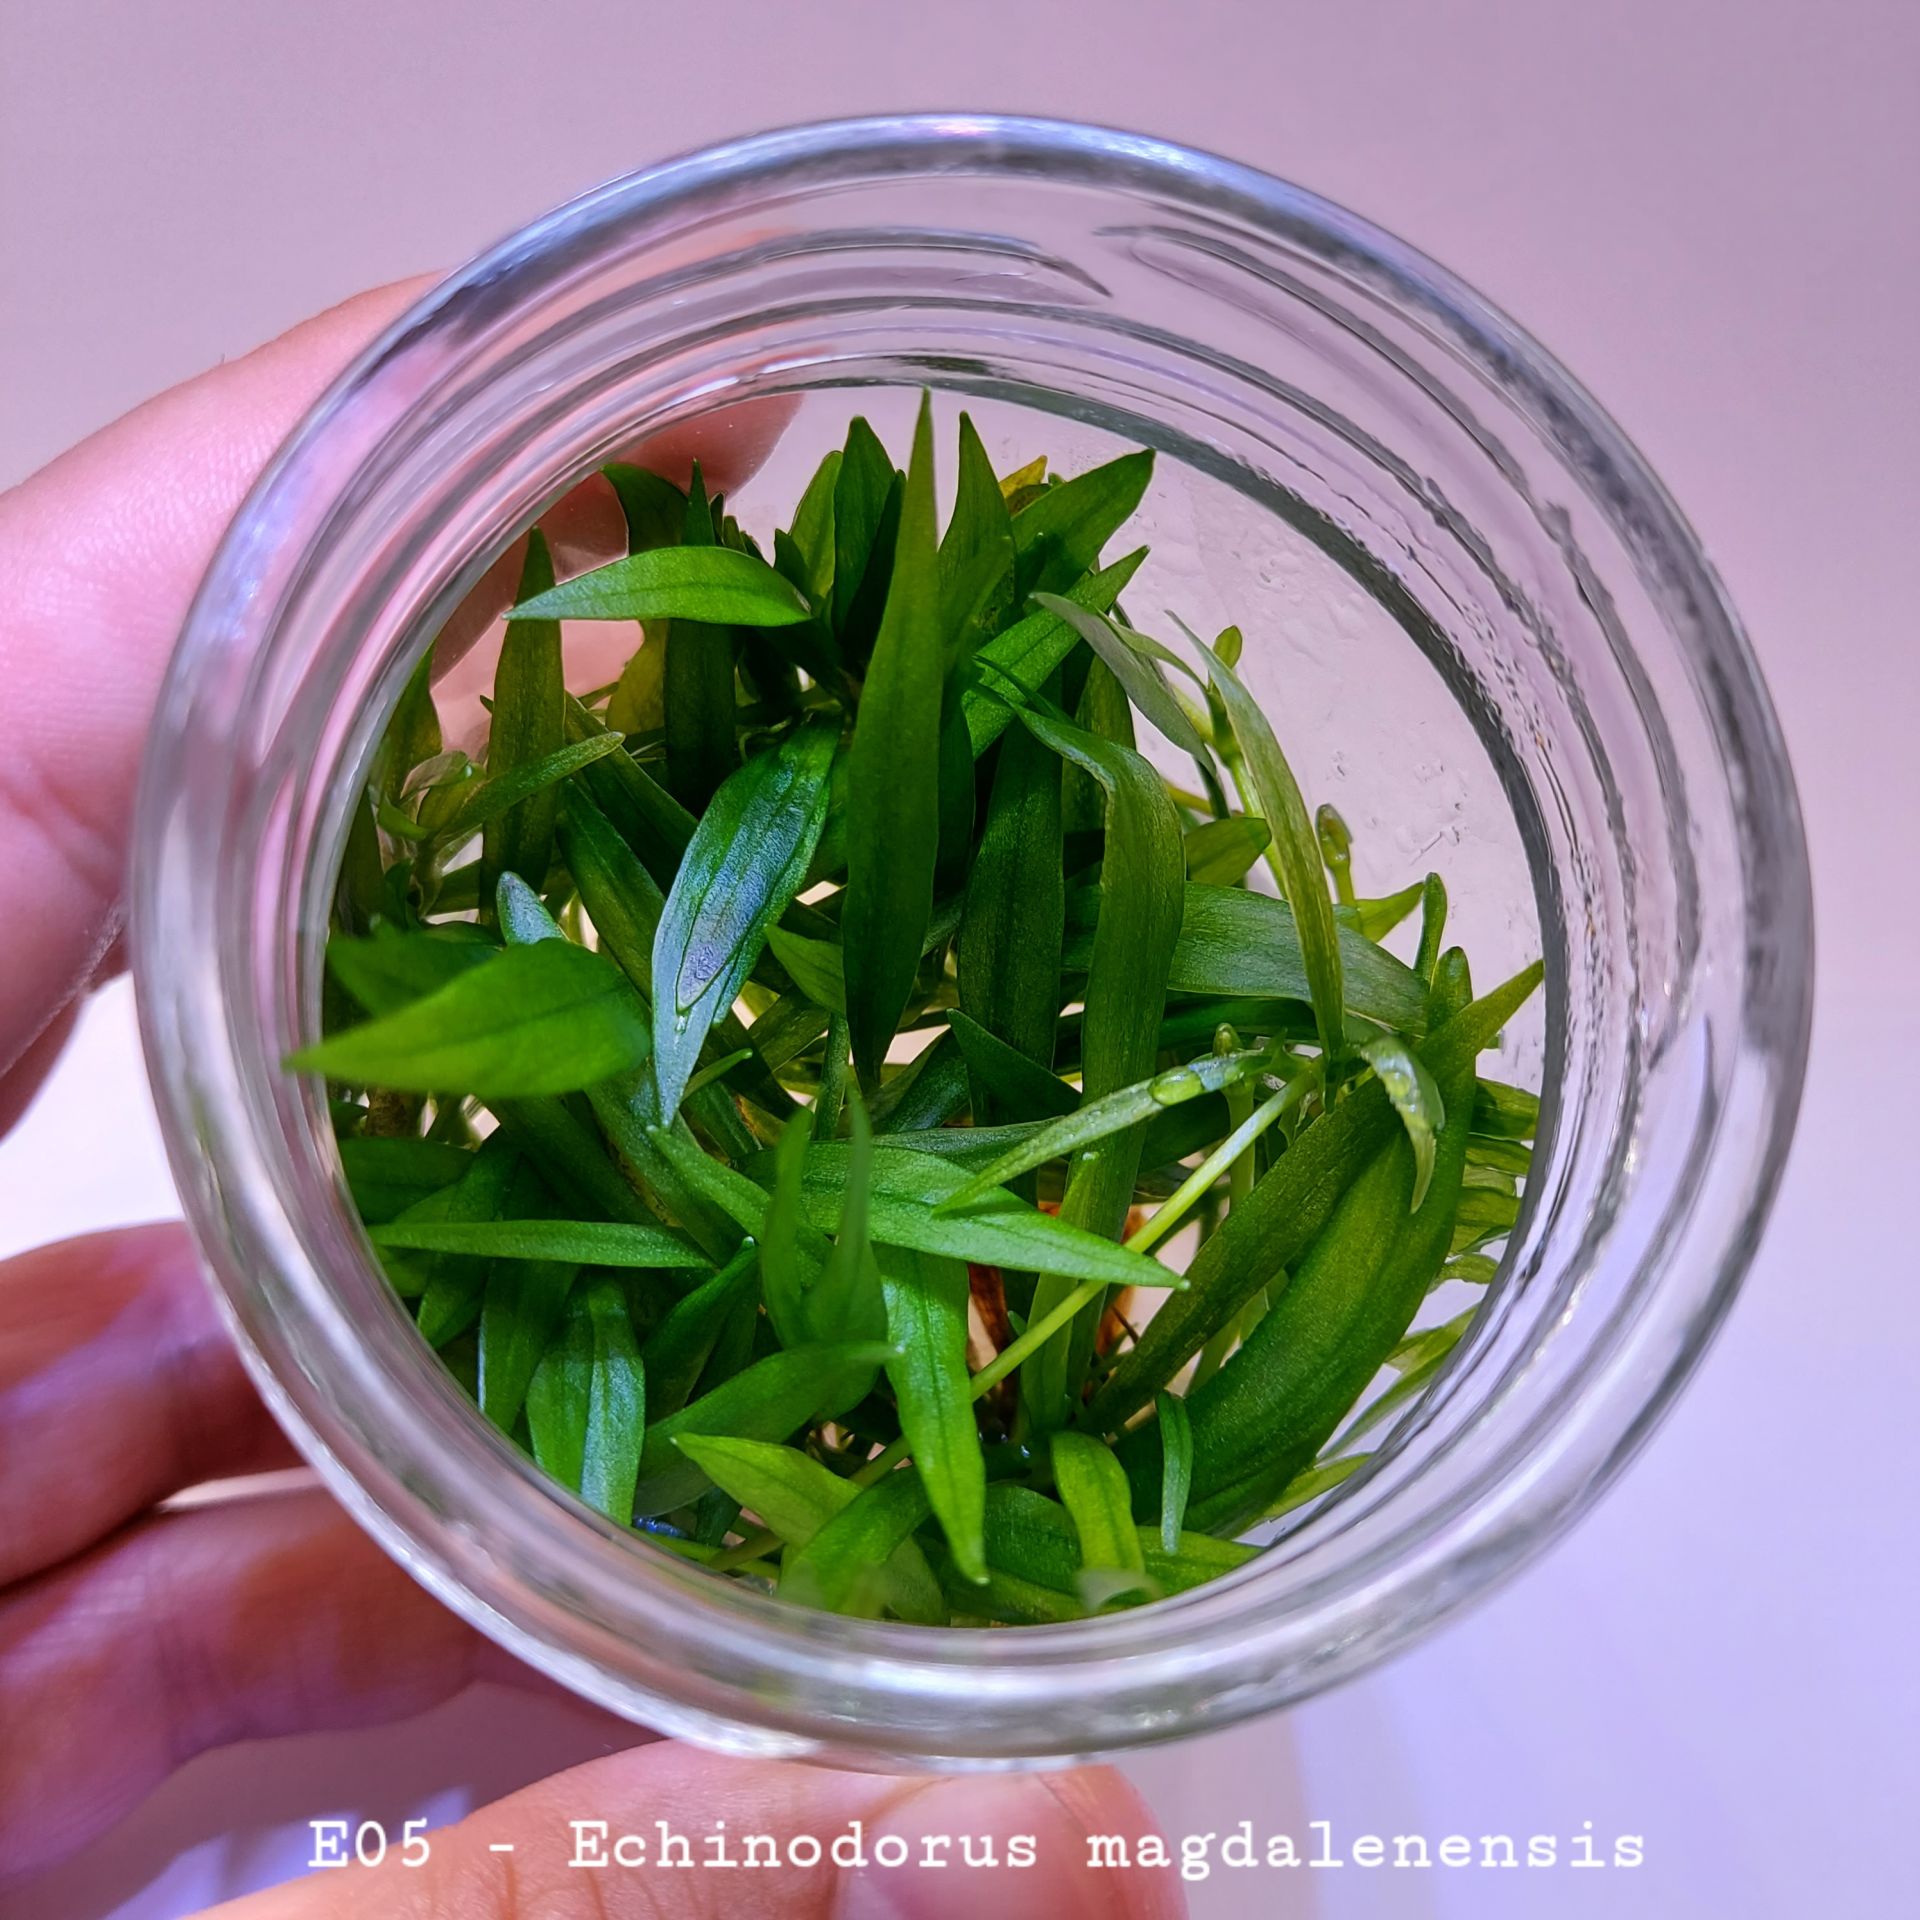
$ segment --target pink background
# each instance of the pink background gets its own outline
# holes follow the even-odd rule
[[[1191,1889],[1196,1914],[1766,1916],[1887,1913],[1912,1882],[1894,1858],[1917,1788],[1914,1483],[1920,1368],[1909,1235],[1920,923],[1910,850],[1920,815],[1920,670],[1910,591],[1920,419],[1910,358],[1920,297],[1920,13],[1910,6],[1747,0],[1485,0],[1313,7],[1262,0],[759,4],[249,4],[70,3],[6,9],[0,68],[0,484],[156,389],[364,285],[455,260],[558,199],[673,149],[799,117],[921,106],[1027,110],[1126,124],[1232,153],[1341,199],[1425,247],[1503,303],[1575,369],[1639,441],[1700,529],[1748,622],[1783,714],[1807,806],[1822,924],[1814,1067],[1785,1196],[1734,1322],[1652,1451],[1572,1540],[1481,1608],[1391,1667],[1288,1717],[1145,1759],[1133,1769],[1169,1828],[1416,1831],[1643,1832],[1649,1857],[1638,1873],[1221,1874]],[[446,1815],[595,1749],[583,1715],[479,1694],[388,1736],[308,1740],[198,1763],[83,1862],[0,1907],[0,1916],[172,1916],[290,1869],[292,1824],[320,1811]],[[92,1009],[70,1061],[0,1156],[0,1249],[170,1209],[120,987]],[[128,1115],[116,1153],[67,1151],[103,1096]]]

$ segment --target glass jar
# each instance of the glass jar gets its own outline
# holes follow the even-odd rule
[[[1755,1246],[1792,1131],[1808,1038],[1810,887],[1792,776],[1752,655],[1695,538],[1633,448],[1581,388],[1515,325],[1418,252],[1313,195],[1237,165],[1148,139],[1039,121],[945,117],[830,124],[741,141],[619,180],[539,222],[445,282],[360,358],[289,441],[236,519],[196,601],[166,683],[140,798],[132,930],[148,1060],[186,1212],[262,1392],[336,1495],[394,1556],[479,1629],[583,1694],[643,1722],[732,1749],[889,1765],[1010,1766],[1103,1752],[1227,1725],[1348,1677],[1419,1635],[1538,1551],[1592,1502],[1653,1428],[1724,1314]],[[506,540],[623,441],[752,395],[837,395],[838,411],[924,385],[981,409],[1040,409],[1056,465],[1113,436],[1162,450],[1156,549],[1181,592],[1215,597],[1247,627],[1246,664],[1315,796],[1422,840],[1446,838],[1513,964],[1544,947],[1549,991],[1529,1047],[1551,1090],[1523,1216],[1488,1302],[1443,1374],[1339,1495],[1289,1517],[1270,1550],[1232,1576],[1146,1608],[1045,1629],[936,1630],[808,1613],[707,1575],[587,1512],[482,1420],[392,1298],[344,1198],[318,1093],[277,1065],[315,1027],[330,888],[359,771],[412,662]]]

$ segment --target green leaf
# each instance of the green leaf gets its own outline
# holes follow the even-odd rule
[[[432,691],[433,647],[429,647],[413,666],[369,767],[369,787],[378,801],[397,801],[413,769],[442,753],[442,733]]]
[[[479,1323],[478,1398],[483,1414],[504,1432],[512,1434],[520,1415],[531,1378],[558,1330],[577,1269],[571,1262],[540,1260],[496,1260],[488,1272]],[[518,1211],[538,1206],[546,1200],[542,1182],[525,1163],[516,1172],[506,1203]]]
[[[902,507],[890,590],[866,678],[848,758],[847,831],[848,876],[842,922],[848,1017],[855,1063],[864,1086],[877,1088],[882,1064],[912,989],[931,912],[939,831],[937,769],[944,664],[936,545],[930,400],[923,397]]]
[[[338,1141],[338,1150],[350,1193],[362,1221],[371,1225],[391,1220],[428,1195],[443,1190],[463,1177],[474,1157],[469,1149],[413,1137],[354,1136]]]
[[[867,1378],[892,1355],[887,1345],[866,1343],[836,1346],[805,1346],[765,1356],[681,1410],[649,1425],[641,1458],[635,1512],[643,1517],[669,1512],[699,1496],[708,1478],[677,1445],[682,1436],[713,1434],[775,1442],[785,1440],[823,1408],[839,1399],[849,1384]]]
[[[1136,709],[1173,745],[1200,761],[1209,758],[1209,747],[1162,677],[1154,660],[1136,647],[1110,617],[1076,606],[1072,601],[1050,593],[1034,593],[1034,603],[1057,615],[1085,639],[1113,674]]]
[[[1384,1089],[1376,1080],[1365,1083],[1299,1135],[1199,1249],[1187,1271],[1188,1288],[1166,1300],[1095,1393],[1079,1422],[1088,1429],[1116,1433],[1132,1413],[1168,1382],[1207,1339],[1236,1318],[1256,1293],[1294,1265],[1331,1218],[1347,1190],[1390,1140],[1398,1123]],[[1461,1061],[1472,1062],[1538,985],[1542,971],[1537,962],[1435,1030],[1421,1045],[1421,1057],[1442,1086]]]
[[[1471,1130],[1477,1135],[1505,1139],[1532,1140],[1538,1131],[1540,1097],[1523,1089],[1483,1078],[1476,1085]]]
[[[975,1092],[976,1126],[968,1131],[980,1136],[991,1130],[980,1125],[978,1109],[984,1097],[992,1110],[1031,1113],[1050,1118],[1073,1113],[1078,1105],[1078,1092],[1050,1071],[957,1008],[949,1013],[949,1029],[967,1064]],[[1029,1138],[1031,1130],[1022,1128],[1021,1139]]]
[[[1220,653],[1196,642],[1238,744],[1237,777],[1245,782],[1247,809],[1265,819],[1274,835],[1267,854],[1269,867],[1293,914],[1323,1052],[1336,1060],[1344,1044],[1344,1007],[1341,958],[1331,903],[1322,875],[1318,841],[1303,798],[1267,716]]]
[[[727,546],[701,544],[655,548],[632,554],[522,600],[513,610],[514,620],[684,620],[717,625],[781,627],[808,620],[811,612],[803,596],[770,565],[752,554]]]
[[[530,1440],[537,1465],[574,1492],[580,1491],[590,1411],[594,1360],[593,1316],[585,1287],[576,1287],[569,1297],[557,1337],[539,1363],[528,1386],[525,1403]]]
[[[911,1535],[929,1513],[929,1491],[922,1473],[908,1467],[890,1473],[857,1494],[855,1499],[824,1525],[804,1547],[786,1557],[780,1584],[781,1597],[826,1610],[868,1616],[878,1615],[898,1586],[887,1575],[896,1557],[912,1544]],[[945,1608],[930,1609],[922,1597],[919,1604],[921,1618],[944,1619]]]
[[[1097,1101],[1147,1076],[1153,1067],[1170,963],[1180,932],[1183,903],[1183,858],[1179,818],[1159,776],[1138,753],[1047,716],[1028,711],[1021,716],[1028,731],[1100,784],[1109,799],[1103,859],[1103,908],[1088,957],[1081,1048],[1083,1100]],[[1061,1204],[1060,1221],[1108,1238],[1119,1238],[1131,1203],[1145,1139],[1143,1124],[1109,1135],[1077,1155]],[[1091,1352],[1101,1310],[1096,1300],[1022,1369],[1022,1397],[1031,1417],[1047,1430],[1065,1420]],[[1067,1290],[1059,1282],[1041,1282],[1032,1302],[1036,1318],[1054,1309]]]
[[[735,637],[733,627],[712,616],[705,619],[682,617],[671,622],[664,636],[663,713],[667,784],[677,799],[693,810],[703,808],[739,764],[735,725]],[[688,503],[681,555],[730,550],[718,545],[711,506],[696,462]]]
[[[842,948],[834,942],[806,937],[776,925],[768,930],[768,945],[800,991],[820,1007],[843,1016],[846,1011],[846,992]]]
[[[962,691],[962,708],[976,760],[1001,736],[1019,708],[1038,695],[1080,641],[1073,627],[1045,609],[1034,612],[985,643],[975,656]],[[1103,612],[1117,600],[1147,555],[1142,547],[1101,571],[1077,581],[1065,591],[1073,603]]]
[[[804,490],[792,520],[789,538],[801,566],[798,583],[815,609],[831,609],[836,565],[836,491],[843,455],[837,448],[825,456]]]
[[[958,480],[954,510],[939,550],[940,590],[949,659],[965,657],[1001,625],[1014,600],[1015,548],[1011,519],[998,481],[970,416],[962,412],[959,425]]]
[[[1052,1435],[1051,1460],[1056,1487],[1076,1533],[1080,1562],[1075,1588],[1089,1609],[1096,1609],[1119,1597],[1151,1591],[1146,1579],[1144,1554],[1132,1520],[1130,1490],[1125,1473],[1105,1443],[1085,1433],[1063,1432]]]
[[[516,766],[471,785],[447,818],[433,829],[433,838],[448,844],[507,816],[532,801],[550,799],[552,788],[620,748],[624,736],[607,733],[566,745],[532,762]]]
[[[1370,942],[1378,942],[1400,925],[1413,910],[1421,904],[1425,891],[1424,883],[1415,883],[1393,895],[1363,899],[1335,907],[1336,924],[1343,930],[1351,930]],[[1348,950],[1343,943],[1343,966],[1348,965]],[[1351,986],[1349,982],[1349,1003],[1351,1007]]]
[[[383,924],[369,937],[355,938],[336,934],[327,942],[327,970],[368,1013],[388,1014],[445,986],[473,967],[493,958],[500,951],[491,939],[431,930],[405,931]]]
[[[1421,886],[1421,932],[1413,970],[1422,978],[1430,982],[1434,979],[1443,945],[1448,908],[1446,889],[1438,874],[1428,874]]]
[[[1178,1554],[1190,1494],[1193,1468],[1193,1444],[1189,1412],[1182,1397],[1163,1390],[1155,1396],[1156,1413],[1162,1436],[1163,1464],[1160,1513],[1162,1545],[1167,1554]]]
[[[687,1403],[735,1313],[754,1302],[758,1248],[748,1242],[728,1265],[675,1302],[649,1334],[642,1349],[650,1403],[657,1417],[677,1410]]]
[[[861,1487],[795,1448],[714,1436],[686,1435],[678,1445],[720,1487],[791,1547],[804,1548],[836,1517],[861,1498]],[[939,1624],[947,1616],[939,1587],[918,1544],[906,1536],[881,1565],[877,1594],[883,1605],[904,1620],[924,1624]]]
[[[988,1192],[1053,1159],[1075,1155],[1119,1132],[1146,1123],[1166,1108],[1252,1080],[1269,1061],[1264,1049],[1203,1056],[1189,1064],[1166,1069],[1116,1092],[1087,1101],[1073,1111],[1040,1127],[1021,1143],[980,1170],[941,1203],[941,1211],[969,1205]]]
[[[1271,842],[1271,835],[1265,821],[1250,815],[1238,814],[1202,823],[1187,830],[1184,837],[1188,882],[1219,887],[1232,887],[1242,880]]]
[[[1403,1123],[1414,1155],[1415,1173],[1410,1208],[1417,1212],[1426,1196],[1434,1167],[1436,1133],[1444,1123],[1444,1105],[1430,1071],[1404,1039],[1388,1034],[1366,1041],[1359,1052],[1374,1070]]]
[[[561,636],[558,621],[508,620],[495,673],[487,761],[490,781],[520,768],[534,766],[565,748]],[[491,900],[499,872],[513,870],[536,889],[544,885],[550,859],[557,805],[555,788],[546,786],[489,820],[483,837],[481,900]],[[553,585],[553,570],[544,535],[536,528],[530,533],[518,598],[526,600]]]
[[[986,1032],[1044,1071],[1052,1064],[1061,998],[1061,959],[1065,906],[1061,821],[1061,764],[1058,756],[1025,729],[1018,729],[1001,744],[983,832],[966,890],[955,953],[959,1007]],[[1000,1107],[970,1051],[977,1122],[986,1123]],[[956,1027],[956,1040],[968,1050],[969,1038]]]
[[[414,1265],[409,1276],[396,1271],[394,1262],[385,1263],[398,1291],[419,1293],[417,1320],[422,1335],[432,1347],[441,1348],[470,1328],[480,1312],[487,1270],[483,1262],[445,1253]],[[475,1155],[459,1183],[416,1204],[405,1217],[409,1222],[480,1223],[495,1217],[503,1205],[518,1170],[518,1157],[508,1143],[488,1141]]]
[[[681,540],[686,515],[686,495],[677,485],[651,470],[625,463],[609,463],[602,471],[617,496],[626,523],[628,552],[633,554],[676,545]]]
[[[1185,890],[1180,931],[1169,967],[1170,990],[1195,995],[1310,1000],[1311,987],[1294,916],[1284,902],[1240,888],[1190,885]],[[1426,1025],[1426,987],[1412,970],[1353,931],[1340,927],[1335,934],[1341,951],[1348,1011],[1401,1031],[1419,1033]],[[1068,931],[1063,961],[1070,972],[1089,967],[1103,895],[1098,887],[1072,892],[1067,899]]]
[[[612,1277],[595,1277],[584,1283],[593,1336],[593,1358],[580,1493],[585,1501],[624,1527],[631,1523],[645,1424],[645,1373],[635,1339],[624,1287]]]
[[[804,1108],[785,1123],[774,1152],[774,1177],[759,1229],[764,1294],[770,1320],[782,1345],[791,1348],[804,1344],[812,1337],[806,1298],[824,1267],[825,1257],[814,1230],[806,1225],[802,1211],[801,1180],[815,1116]]]
[[[866,1106],[855,1088],[849,1102],[850,1136],[840,1215],[833,1248],[808,1304],[808,1323],[814,1339],[828,1342],[872,1340],[887,1336],[888,1318],[880,1277],[870,1244],[870,1211],[874,1143]]]
[[[368,1229],[375,1246],[511,1261],[557,1261],[585,1265],[653,1270],[707,1270],[711,1264],[684,1236],[664,1226],[585,1220],[537,1219],[420,1222],[397,1220]]]
[[[1149,1288],[1180,1287],[1180,1277],[1155,1261],[1037,1209],[998,1189],[965,1209],[936,1213],[934,1207],[968,1177],[941,1156],[895,1145],[890,1137],[876,1142],[869,1202],[869,1232],[875,1242],[976,1263]],[[804,1215],[817,1228],[830,1231],[839,1223],[851,1152],[845,1143],[815,1143],[805,1156],[801,1192]],[[772,1182],[772,1155],[764,1153],[745,1162],[745,1172],[756,1181]]]
[[[420,1000],[293,1054],[286,1063],[291,1071],[322,1073],[335,1080],[418,1092],[467,1093],[483,1098],[569,1092],[632,1069],[647,1057],[649,1039],[644,1008],[617,969],[605,957],[562,941],[499,951]]]
[[[755,755],[726,782],[702,816],[667,899],[653,949],[655,1070],[662,1118],[672,1118],[714,1022],[730,1009],[764,944],[768,928],[783,913],[802,884],[823,824],[836,739],[831,726],[809,725],[790,735],[775,749]]]
[[[865,594],[869,603],[885,591],[887,572],[892,563],[892,548],[884,533],[899,476],[872,428],[862,416],[851,422],[835,480],[833,524],[834,558],[832,593],[832,622],[835,634],[854,643],[849,651],[856,660],[864,658],[873,628],[856,633],[856,607],[871,571],[876,578]]]
[[[1102,547],[1137,508],[1153,473],[1153,453],[1142,450],[1125,454],[1089,472],[1051,487],[1013,517],[1012,528],[1017,558],[1017,592],[1021,599],[1038,591],[1062,593],[1097,563]]]
[[[970,1580],[985,1576],[982,1534],[986,1481],[984,1457],[972,1407],[973,1400],[966,1351],[970,1289],[966,1267],[958,1260],[883,1244],[878,1251],[888,1332],[895,1353],[885,1367],[895,1394],[903,1435],[958,1568]]]

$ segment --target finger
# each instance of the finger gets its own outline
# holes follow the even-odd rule
[[[247,1380],[183,1228],[173,1222],[65,1241],[0,1264],[0,1586],[54,1566],[160,1500],[197,1482],[288,1463],[294,1456]]]
[[[132,1808],[177,1767],[199,1752],[244,1739],[371,1725],[412,1715],[451,1696],[477,1676],[531,1681],[531,1672],[473,1632],[392,1562],[318,1489],[259,1495],[154,1516],[54,1571],[0,1594],[0,1882],[52,1866]]]
[[[914,1779],[844,1773],[773,1762],[730,1760],[663,1743],[590,1763],[518,1793],[431,1837],[428,1863],[330,1872],[214,1910],[218,1920],[534,1920],[700,1920],[743,1911],[761,1920],[1140,1920],[1171,1920],[1185,1910],[1171,1872],[1089,1864],[1088,1835],[1120,1833],[1134,1843],[1153,1827],[1150,1815],[1120,1775],[1103,1768],[1068,1775]],[[574,1867],[575,1821],[606,1822],[605,1846],[630,1833],[650,1848],[645,1863]],[[765,1837],[779,1865],[705,1865],[714,1834],[724,1834],[733,1858],[744,1859],[747,1835]],[[682,1867],[654,1863],[663,1828],[686,1839],[694,1864]]]
[[[216,541],[271,452],[353,354],[432,282],[417,279],[357,297],[245,356],[150,401],[0,498],[0,577],[8,581],[8,616],[0,625],[0,683],[8,687],[8,749],[0,758],[0,869],[8,912],[0,977],[0,1073],[4,1073],[94,969],[116,935],[125,847],[139,756],[165,661]],[[772,409],[738,426],[710,420],[680,431],[658,456],[673,461],[712,438],[716,469],[757,457],[777,423]]]

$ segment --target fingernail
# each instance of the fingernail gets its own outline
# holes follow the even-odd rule
[[[874,1821],[863,1843],[864,1860],[840,1882],[834,1920],[1177,1920],[1186,1910],[1173,1876],[1156,1869],[1114,1866],[1103,1846],[1096,1855],[1089,1842],[1094,1835],[1123,1835],[1128,1856],[1154,1823],[1131,1788],[1117,1775],[1101,1768],[1065,1776],[988,1776],[940,1780],[897,1801]]]

